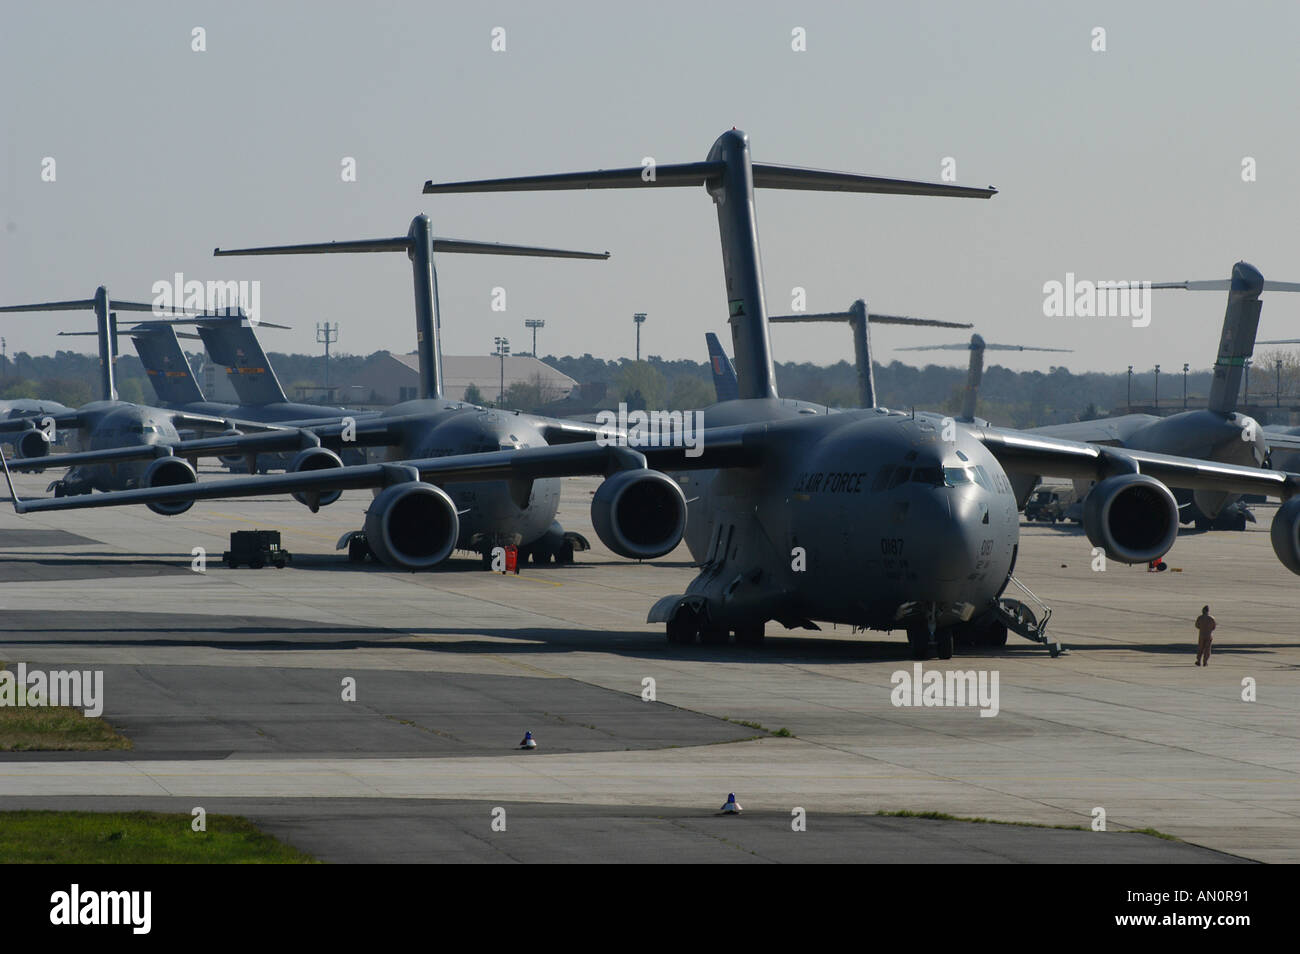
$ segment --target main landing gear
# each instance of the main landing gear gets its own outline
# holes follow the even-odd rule
[[[693,645],[698,641],[706,645],[726,645],[734,632],[737,644],[745,646],[760,646],[764,640],[765,623],[752,623],[740,625],[731,630],[707,620],[699,612],[688,605],[683,605],[666,624],[667,640],[671,645]]]

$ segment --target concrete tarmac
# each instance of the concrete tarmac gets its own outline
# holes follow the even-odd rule
[[[753,850],[752,860],[1073,861],[1096,849],[1096,860],[1300,860],[1300,636],[1296,629],[1296,582],[1268,545],[1269,506],[1246,533],[1182,534],[1160,575],[1114,564],[1095,572],[1089,543],[1074,525],[1023,526],[1017,576],[1054,609],[1049,631],[1071,651],[1060,659],[1013,635],[1007,648],[925,663],[925,669],[997,672],[999,714],[987,719],[975,708],[895,707],[890,677],[913,669],[903,633],[785,632],[772,623],[763,647],[670,647],[644,616],[657,596],[683,591],[693,574],[685,548],[649,565],[618,560],[596,542],[587,511],[597,480],[567,479],[560,520],[596,545],[572,567],[525,567],[517,577],[487,573],[468,557],[435,572],[412,574],[350,564],[332,547],[342,531],[358,528],[369,494],[353,493],[315,515],[285,498],[198,503],[188,514],[164,519],[140,507],[25,516],[0,511],[0,659],[48,668],[101,668],[106,673],[105,717],[137,740],[135,752],[88,756],[9,755],[0,760],[0,807],[155,805],[150,799],[229,801],[326,860],[375,860],[382,849],[396,859],[732,860]],[[295,563],[285,570],[228,570],[218,564],[231,530],[279,528]],[[875,817],[875,811],[909,810],[1088,828],[1103,809],[1107,832],[1080,832]],[[1193,620],[1206,601],[1220,622],[1211,666],[1196,668]],[[719,852],[713,814],[731,790],[747,810],[717,823],[762,832]],[[492,834],[483,807],[498,805],[538,821]],[[464,826],[476,847],[438,849],[440,831]],[[1117,833],[1155,827],[1190,844]],[[22,477],[19,493],[39,496],[49,478]],[[792,808],[807,809],[808,832],[789,832]],[[534,753],[514,750],[527,728],[540,740]],[[343,677],[356,678],[357,702],[340,698]],[[192,571],[197,547],[207,556],[203,573]],[[533,835],[503,848],[513,829]]]

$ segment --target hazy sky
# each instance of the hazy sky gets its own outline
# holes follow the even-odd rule
[[[525,317],[546,319],[538,351],[619,357],[634,349],[633,312],[644,311],[643,353],[704,360],[704,331],[718,331],[730,348],[714,209],[702,189],[422,197],[422,182],[703,159],[716,135],[734,125],[748,132],[755,160],[938,181],[944,156],[955,158],[958,183],[999,187],[992,201],[759,191],[757,201],[769,310],[788,312],[793,287],[805,287],[809,311],[837,309],[862,296],[875,310],[973,322],[987,340],[1074,347],[1074,355],[996,355],[997,362],[1021,369],[1061,362],[1074,370],[1212,364],[1224,305],[1223,293],[1164,292],[1146,329],[1118,319],[1043,317],[1047,280],[1224,278],[1241,257],[1274,279],[1300,281],[1300,124],[1295,122],[1300,4],[1156,3],[255,3],[35,3],[6,5],[0,29],[3,147],[0,153],[0,297],[6,304],[88,296],[102,282],[119,298],[150,300],[153,282],[173,277],[260,280],[262,317],[294,328],[263,334],[269,350],[315,352],[315,322],[339,322],[341,352],[414,348],[410,265],[399,255],[214,260],[212,247],[401,235],[414,214],[427,212],[441,236],[612,251],[608,263],[443,256],[438,261],[446,352],[488,353],[497,334],[526,351]],[[68,343],[54,331],[91,328],[90,312],[4,317],[9,352],[47,353]],[[853,356],[847,328],[775,328],[776,359],[828,363]],[[1260,338],[1300,336],[1300,296],[1266,295]],[[962,340],[942,331],[878,328],[876,358],[891,361],[896,346]],[[357,182],[342,182],[343,157],[355,157]],[[1258,180],[1242,182],[1243,157],[1255,159]],[[505,287],[507,310],[492,311],[492,289]],[[1105,28],[1106,52],[1093,52],[1093,28]],[[55,159],[55,182],[41,181],[44,158]],[[493,28],[505,29],[505,52],[492,51]],[[194,28],[205,30],[206,51],[192,51]],[[796,27],[806,31],[806,51],[791,50]]]

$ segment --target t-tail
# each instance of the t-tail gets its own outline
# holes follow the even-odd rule
[[[846,312],[797,314],[782,316],[772,316],[768,321],[776,323],[821,322],[848,322],[853,335],[856,367],[859,386],[859,408],[874,408],[877,404],[869,326],[870,323],[892,324],[967,329],[971,324],[870,313],[864,300],[858,298]]]
[[[711,373],[718,402],[734,400],[739,397],[738,384],[735,369],[716,335],[712,331],[705,334],[709,357]]]
[[[1151,289],[1179,289],[1199,291],[1228,291],[1228,298],[1208,404],[1209,409],[1224,415],[1231,415],[1237,408],[1246,362],[1253,354],[1262,306],[1259,296],[1264,291],[1300,292],[1300,283],[1266,281],[1257,268],[1240,260],[1233,266],[1231,279],[1225,280],[1152,283]]]
[[[989,344],[978,334],[972,334],[969,343],[919,346],[900,348],[901,351],[951,350],[969,350],[968,374],[963,397],[960,421],[970,423],[976,420],[978,396],[984,370],[984,358],[986,350],[1004,351],[1029,351],[1071,353],[1072,349],[1068,349],[997,343]]]
[[[480,192],[705,186],[715,203],[722,249],[725,288],[740,398],[768,398],[777,396],[764,294],[753,190],[760,188],[988,198],[997,192],[993,189],[972,188],[943,183],[929,183],[751,162],[748,136],[733,128],[716,139],[704,162],[677,164],[653,164],[628,168],[451,183],[425,183],[425,194]]]
[[[35,312],[73,310],[93,310],[96,316],[96,332],[100,362],[100,399],[108,401],[118,400],[114,377],[114,359],[116,352],[115,310],[154,312],[156,307],[151,303],[112,300],[106,286],[99,285],[92,298],[81,300],[60,301],[0,307],[0,313]],[[162,308],[159,313],[172,313]]]
[[[215,256],[397,252],[406,253],[412,264],[414,288],[417,350],[420,375],[420,399],[434,399],[442,396],[444,378],[440,337],[440,319],[434,252],[590,259],[608,259],[609,252],[594,253],[433,237],[429,217],[418,214],[411,222],[406,235],[389,238],[234,249],[215,249]]]

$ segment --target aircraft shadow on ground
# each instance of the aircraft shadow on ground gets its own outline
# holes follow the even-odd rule
[[[37,646],[117,648],[188,647],[250,652],[300,652],[387,649],[436,653],[540,655],[592,652],[638,659],[664,659],[739,663],[783,664],[889,662],[911,664],[910,648],[900,633],[895,637],[823,637],[814,633],[777,635],[776,623],[769,626],[770,639],[762,647],[719,645],[669,646],[662,633],[639,631],[589,631],[552,627],[505,628],[431,627],[409,630],[351,626],[334,627],[306,621],[289,626],[282,620],[268,621],[268,625],[222,625],[219,617],[211,617],[212,623],[186,625],[184,616],[173,623],[159,625],[130,625],[128,621],[113,625],[60,624],[60,610],[37,613],[11,615],[0,627],[0,654],[8,647]],[[1044,648],[1026,642],[1001,649],[959,650],[954,660],[1013,658],[1047,654]],[[444,637],[434,643],[427,637]]]

